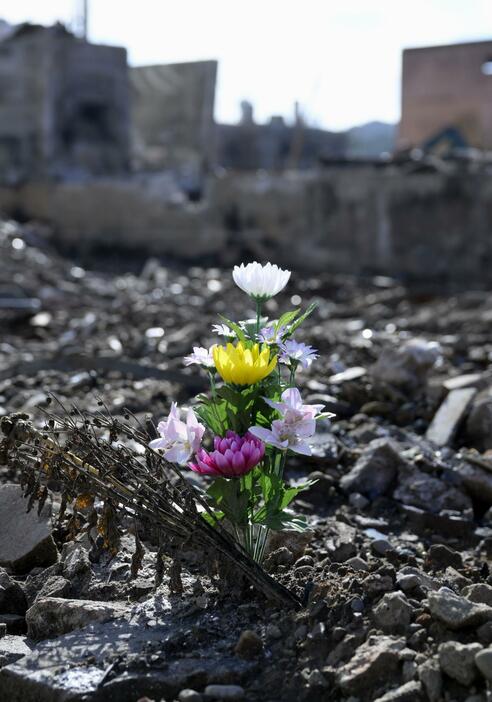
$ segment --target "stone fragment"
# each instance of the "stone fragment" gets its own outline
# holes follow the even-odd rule
[[[463,563],[461,555],[456,551],[443,544],[433,544],[429,549],[427,553],[425,564],[430,569],[439,571],[444,570],[449,566],[458,569],[463,568]]]
[[[367,372],[364,367],[352,367],[340,372],[333,375],[328,378],[328,382],[331,384],[341,384],[350,381],[356,380],[362,378]]]
[[[26,620],[28,627],[28,636],[34,639],[52,638],[77,629],[82,628],[95,621],[106,621],[123,615],[127,609],[123,603],[113,603],[79,600],[71,600],[53,597],[38,598],[26,613]]]
[[[247,660],[255,659],[263,651],[263,644],[261,639],[257,633],[251,630],[243,630],[235,647],[235,651],[237,655]]]
[[[192,689],[186,688],[188,689],[181,690],[178,696],[179,702],[203,702],[203,696],[198,692]]]
[[[440,406],[426,432],[426,438],[438,446],[445,446],[450,444],[457,430],[465,415],[469,405],[476,393],[475,388],[464,388],[451,391]]]
[[[214,684],[210,685],[207,685],[204,692],[206,698],[212,700],[221,700],[233,702],[237,700],[243,700],[245,697],[245,693],[244,688],[238,685],[225,685]]]
[[[476,634],[478,639],[483,645],[488,646],[492,643],[492,621],[488,621],[477,628]]]
[[[369,566],[367,562],[363,559],[357,556],[356,556],[347,560],[344,564],[350,567],[354,570],[360,572],[369,572]]]
[[[485,583],[477,583],[465,587],[462,592],[462,595],[472,602],[485,604],[492,607],[492,586]]]
[[[442,698],[442,688],[443,684],[442,677],[438,660],[435,657],[427,660],[419,666],[418,673],[419,680],[421,681],[428,698],[430,702],[441,702]]]
[[[22,587],[8,575],[4,569],[0,569],[0,614],[18,614],[23,615],[27,608],[27,602]]]
[[[407,465],[399,471],[398,485],[393,494],[393,498],[405,505],[413,506],[435,514],[445,510],[455,510],[461,512],[472,508],[472,503],[469,497],[455,487],[412,466]]]
[[[436,592],[429,592],[428,596],[429,608],[432,615],[439,620],[449,628],[455,630],[467,627],[479,625],[492,619],[492,607],[482,604],[477,604],[457,595],[450,589],[444,587]]]
[[[65,578],[70,581],[72,590],[76,593],[82,592],[90,581],[92,574],[91,566],[87,549],[80,542],[70,542],[64,545],[61,558],[62,564],[62,573]]]
[[[430,590],[435,590],[439,589],[439,583],[426,573],[412,566],[405,566],[399,570],[396,577],[396,581],[400,588],[407,594],[412,594],[419,588],[424,594]]]
[[[479,394],[473,403],[466,424],[466,433],[469,445],[470,445],[482,452],[492,449],[492,392],[489,390]]]
[[[17,635],[7,635],[0,638],[0,668],[8,665],[20,659],[31,652],[31,645],[26,642],[26,637]]]
[[[462,481],[464,487],[471,496],[488,505],[492,505],[492,473],[481,466],[464,461],[460,461],[452,464],[452,471],[459,476]]]
[[[385,594],[373,610],[373,618],[376,625],[386,633],[396,633],[403,632],[410,623],[413,611],[412,607],[403,593],[399,592],[391,592]]]
[[[25,573],[37,566],[48,566],[57,561],[57,550],[51,534],[51,503],[48,499],[39,517],[36,508],[27,513],[27,506],[28,502],[19,486],[10,484],[0,486],[0,566],[4,566],[16,573]]]
[[[414,338],[394,347],[387,347],[380,353],[376,362],[369,371],[374,379],[385,383],[410,390],[414,390],[423,385],[429,372],[441,355],[440,345],[436,342],[431,342],[421,338]]]
[[[53,597],[67,597],[70,591],[71,587],[70,581],[61,576],[50,576],[44,583],[39,592],[36,598]]]
[[[388,636],[372,636],[355,651],[352,658],[344,665],[339,668],[336,674],[336,682],[344,693],[355,694],[363,693],[367,695],[369,690],[379,683],[383,675],[385,681],[390,680],[392,676],[396,676],[399,665],[399,653],[405,646],[405,640]]]
[[[399,454],[397,445],[386,438],[372,440],[364,453],[357,461],[353,467],[340,481],[340,485],[345,492],[354,492],[361,493],[372,499],[386,493],[396,477],[398,469],[404,461]]]
[[[492,683],[492,647],[488,647],[487,649],[484,649],[478,652],[475,657],[475,663],[479,670],[489,683]]]
[[[455,680],[463,685],[468,686],[472,683],[476,676],[477,670],[475,664],[475,657],[478,652],[482,650],[482,646],[478,643],[462,644],[456,641],[448,641],[439,645],[438,649],[439,661],[442,671]]]
[[[355,544],[356,532],[355,528],[340,521],[334,521],[329,523],[328,536],[326,543],[326,547],[332,559],[339,562],[344,562],[355,555],[357,551]]]
[[[409,681],[395,689],[389,691],[382,696],[377,698],[374,702],[418,702],[424,699],[422,683],[419,681]]]

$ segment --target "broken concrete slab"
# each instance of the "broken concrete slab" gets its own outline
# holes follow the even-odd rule
[[[39,516],[35,508],[27,513],[28,502],[21,489],[18,485],[8,484],[0,487],[0,565],[9,569],[15,573],[26,573],[36,566],[48,566],[56,562],[58,556],[56,547],[51,534],[51,501],[47,500]]]
[[[8,665],[24,657],[25,655],[30,654],[33,646],[26,638],[25,636],[11,635],[7,635],[0,638],[0,668]],[[0,686],[0,692],[2,689],[1,684]]]
[[[463,420],[470,404],[477,391],[475,388],[463,388],[451,391],[440,406],[433,419],[426,433],[426,438],[438,446],[446,446],[451,442],[460,424]]]
[[[175,659],[172,651],[166,654],[166,668],[148,669],[148,657],[150,652],[162,653],[164,641],[178,639],[193,626],[202,627],[209,618],[209,614],[201,611],[191,617],[183,617],[173,611],[169,602],[160,594],[147,601],[134,606],[123,616],[107,622],[93,622],[83,629],[71,632],[55,639],[48,639],[37,644],[30,654],[0,670],[0,690],[10,702],[64,702],[83,699],[92,702],[104,702],[110,698],[122,702],[132,702],[143,697],[175,699],[181,689],[197,685],[201,688],[209,684],[239,683],[258,664],[225,654],[223,650],[211,651],[208,640],[202,643],[197,639],[193,658],[183,658],[178,646]],[[114,662],[129,659],[140,662],[142,667],[110,676],[106,675]]]
[[[124,603],[64,599],[59,597],[38,597],[35,602],[26,613],[26,619],[29,636],[33,639],[41,639],[55,637],[86,626],[90,623],[96,621],[105,621],[122,616],[128,609]]]

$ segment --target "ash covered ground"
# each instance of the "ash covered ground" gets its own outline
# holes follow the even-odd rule
[[[303,397],[337,414],[331,425],[320,422],[312,458],[290,459],[288,477],[293,481],[316,477],[317,483],[297,500],[296,509],[307,515],[311,528],[307,538],[285,535],[273,546],[265,565],[271,575],[293,590],[305,603],[301,611],[289,611],[250,593],[242,599],[219,593],[192,558],[183,574],[183,594],[172,594],[167,580],[154,590],[156,544],[144,538],[145,557],[138,577],[129,577],[134,543],[130,525],[122,535],[123,550],[114,558],[94,550],[84,535],[75,536],[51,519],[58,507],[56,494],[38,518],[34,510],[27,515],[13,465],[0,466],[0,688],[0,699],[8,701],[115,700],[124,701],[276,700],[485,701],[492,676],[492,579],[488,572],[492,548],[492,454],[491,293],[479,291],[440,295],[412,291],[385,277],[362,280],[341,276],[294,274],[287,292],[267,304],[272,318],[288,307],[319,302],[302,339],[319,349],[320,358],[302,377]],[[244,295],[233,285],[229,270],[165,267],[152,259],[135,268],[139,273],[98,273],[96,264],[86,269],[54,252],[41,226],[0,224],[0,416],[22,411],[41,427],[47,395],[53,393],[65,406],[97,411],[100,396],[116,416],[126,408],[142,421],[150,414],[155,421],[167,414],[172,400],[184,405],[205,387],[204,378],[181,362],[193,345],[208,345],[217,339],[210,330],[219,313],[244,319]]]

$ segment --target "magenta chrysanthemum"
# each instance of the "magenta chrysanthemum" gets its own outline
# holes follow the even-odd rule
[[[201,448],[196,455],[196,462],[188,464],[192,470],[203,475],[228,478],[239,477],[249,472],[262,460],[265,450],[265,446],[263,442],[248,432],[242,437],[232,431],[228,431],[224,438],[216,436],[214,440],[214,450],[209,452]]]

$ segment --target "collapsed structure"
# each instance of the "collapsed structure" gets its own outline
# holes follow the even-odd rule
[[[128,170],[130,122],[126,50],[118,47],[95,45],[76,38],[62,26],[44,27],[33,25],[20,25],[9,32],[4,29],[0,52],[0,170],[3,181],[16,182],[25,178],[67,178],[83,175],[119,174]]]
[[[492,149],[492,40],[470,43],[409,49],[403,51],[402,79],[402,109],[398,143],[400,149],[415,146],[433,147],[441,141],[459,147],[471,146],[480,149]]]
[[[0,211],[8,216],[50,222],[61,245],[83,251],[119,248],[154,255],[229,262],[239,253],[318,271],[332,269],[362,273],[380,273],[432,280],[489,281],[492,250],[488,235],[492,197],[489,163],[485,149],[492,148],[492,42],[409,50],[403,56],[402,120],[398,144],[403,148],[424,147],[424,157],[373,156],[391,148],[394,127],[376,122],[338,134],[306,126],[299,111],[291,125],[276,117],[268,124],[257,124],[251,104],[245,102],[238,125],[215,124],[214,114],[217,62],[208,61],[162,66],[128,67],[124,48],[92,45],[61,27],[0,25]]]

